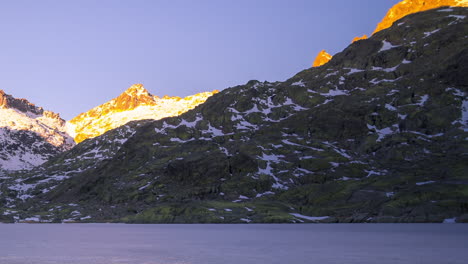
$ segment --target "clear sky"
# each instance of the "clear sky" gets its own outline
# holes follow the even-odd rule
[[[60,113],[67,120],[82,112],[116,97],[134,83],[143,83],[148,90],[155,95],[186,96],[191,94],[243,84],[252,79],[274,81],[281,81],[310,66],[319,50],[325,49],[333,55],[348,46],[353,37],[371,33],[390,7],[399,0],[179,0],[22,0],[0,1],[0,89],[13,96],[26,99],[49,110]]]

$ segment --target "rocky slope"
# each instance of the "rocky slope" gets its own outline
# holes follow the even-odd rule
[[[86,139],[95,137],[101,135],[110,130],[121,126],[131,121],[147,119],[160,119],[166,117],[179,115],[189,110],[206,101],[207,98],[218,92],[218,91],[200,93],[183,98],[165,96],[162,98],[152,95],[144,88],[142,84],[135,84],[129,88],[118,97],[106,103],[81,114],[67,122],[67,130],[69,134],[73,136],[76,142],[78,143]]]
[[[388,29],[380,31],[368,39],[355,42],[323,66],[302,71],[287,81],[274,83],[253,81],[227,89],[211,97],[203,104],[177,117],[132,122],[82,143],[30,172],[1,178],[0,197],[0,221],[82,222],[177,223],[209,222],[230,223],[240,222],[468,222],[468,99],[468,47],[467,8],[441,8],[404,17]]]
[[[41,164],[51,157],[61,152],[69,149],[75,145],[73,141],[65,131],[65,121],[57,114],[36,106],[24,99],[17,99],[0,89],[0,170],[15,170],[28,169]]]

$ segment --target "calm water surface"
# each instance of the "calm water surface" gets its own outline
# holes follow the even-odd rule
[[[139,225],[105,224],[0,224],[0,264],[105,264],[122,263],[137,264],[208,264],[279,263],[284,264],[315,263],[320,264],[333,263],[374,264],[378,263],[445,264],[468,264],[468,225],[416,224],[351,224],[251,225]]]

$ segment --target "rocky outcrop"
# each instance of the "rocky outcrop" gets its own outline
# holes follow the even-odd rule
[[[363,40],[368,38],[368,36],[364,34],[363,36],[359,37],[355,37],[352,41],[352,43],[357,42],[355,41]]]
[[[38,115],[42,115],[44,111],[42,107],[38,107],[28,101],[29,100],[23,99],[19,99],[15,98],[12,96],[7,94],[2,90],[0,90],[0,108],[13,108],[20,111],[24,113],[30,113]]]
[[[164,96],[160,98],[151,94],[144,88],[142,84],[133,85],[117,97],[110,101],[81,114],[67,122],[67,130],[74,138],[77,143],[81,142],[86,139],[98,136],[110,130],[126,124],[131,121],[147,119],[160,119],[166,117],[178,115],[192,109],[203,102],[209,97],[219,91],[201,93],[184,98]]]
[[[321,50],[316,57],[312,66],[313,67],[318,67],[323,65],[327,63],[331,60],[332,56],[324,50]]]

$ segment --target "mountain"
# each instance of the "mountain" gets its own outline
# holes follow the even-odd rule
[[[467,8],[440,8],[407,16],[367,39],[353,43],[321,67],[307,69],[283,82],[268,82],[250,81],[246,84],[226,89],[208,98],[206,102],[179,116],[155,120],[135,121],[83,142],[72,149],[53,158],[41,166],[21,174],[10,174],[0,178],[0,221],[165,223],[307,222],[468,222],[468,99],[468,47]]]
[[[70,149],[75,145],[73,141],[67,134],[65,130],[65,121],[57,114],[43,109],[32,104],[25,99],[17,99],[0,89],[0,170],[17,170],[28,169],[41,164],[51,157],[63,151]]]
[[[323,65],[327,63],[331,60],[332,56],[324,50],[323,50],[319,52],[314,61],[312,67],[318,67]]]
[[[395,5],[389,10],[384,18],[378,24],[372,35],[384,29],[388,28],[396,21],[408,15],[428,10],[445,6],[450,7],[450,6],[457,7],[468,7],[468,0],[403,0]],[[322,65],[326,63],[331,59],[332,55],[328,54],[324,50],[319,53],[313,64],[313,67],[317,67]],[[366,34],[361,37],[355,37],[352,42],[368,38]]]
[[[218,91],[200,93],[183,98],[165,96],[162,98],[152,95],[144,88],[142,84],[135,84],[129,88],[119,96],[108,102],[79,115],[68,122],[67,123],[67,132],[72,135],[77,143],[89,138],[93,138],[102,134],[112,129],[122,126],[130,121],[148,119],[160,119],[166,117],[179,115],[189,110],[206,101],[207,98],[218,92]]]

